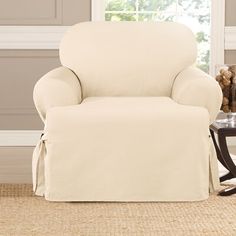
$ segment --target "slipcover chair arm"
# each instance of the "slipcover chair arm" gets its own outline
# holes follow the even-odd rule
[[[45,121],[47,111],[52,107],[59,106],[75,105],[81,103],[82,95],[80,83],[78,79],[74,73],[69,69],[65,67],[60,67],[51,71],[42,77],[36,84],[34,88],[33,97],[36,108],[43,122]]]
[[[212,77],[208,75],[204,72],[197,68],[193,67],[189,67],[178,74],[173,85],[172,92],[172,98],[177,102],[184,105],[188,105],[205,107],[209,113],[210,124],[214,121],[219,111],[222,101],[222,92],[220,87],[216,81]]]

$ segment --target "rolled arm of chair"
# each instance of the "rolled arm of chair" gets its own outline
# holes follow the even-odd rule
[[[181,72],[176,78],[172,90],[172,99],[179,103],[184,105],[188,105],[204,107],[208,110],[209,114],[209,122],[212,123],[215,119],[219,111],[222,101],[222,92],[220,87],[216,81],[212,77],[208,75],[204,72],[197,68],[189,67]]]
[[[33,97],[36,108],[43,122],[45,121],[47,111],[52,107],[59,106],[64,106],[73,105],[81,103],[82,95],[81,88],[79,80],[73,72],[69,69],[65,67],[60,67],[53,70],[48,73],[41,78],[36,84],[34,88]]]

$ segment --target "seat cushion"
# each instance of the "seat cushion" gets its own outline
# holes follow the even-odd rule
[[[207,110],[202,107],[190,106],[182,105],[177,103],[169,97],[90,97],[83,100],[83,102],[79,105],[52,108],[48,115],[49,117],[53,116],[51,125],[55,126],[68,125],[75,123],[87,122],[89,123],[94,122],[98,124],[107,123],[105,122],[116,123],[114,122],[130,125],[137,125],[148,122],[163,122],[162,125],[163,129],[172,126],[176,126],[176,124],[188,126],[188,124],[201,125],[205,122],[209,122],[209,116]],[[54,121],[55,115],[56,119]],[[51,121],[50,119],[47,123]]]
[[[84,100],[80,105],[64,107],[51,108],[47,114],[45,133],[47,133],[46,147],[47,151],[45,166],[46,199],[51,200],[84,201],[175,201],[200,200],[208,198],[209,182],[209,137],[208,130],[209,114],[205,108],[181,105],[166,97],[91,97]]]

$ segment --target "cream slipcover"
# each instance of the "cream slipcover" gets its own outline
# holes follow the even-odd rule
[[[33,183],[35,193],[51,201],[193,201],[207,199],[210,190],[216,190],[219,184],[216,158],[209,132],[209,124],[215,119],[222,100],[221,90],[214,79],[192,66],[196,59],[196,42],[190,30],[183,25],[174,23],[102,22],[93,23],[89,22],[73,26],[66,34],[62,41],[60,48],[61,67],[50,72],[38,81],[34,90],[34,101],[41,118],[45,123],[45,130],[34,152],[33,159]]]

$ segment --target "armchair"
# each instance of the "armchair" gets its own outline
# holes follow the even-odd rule
[[[51,201],[196,201],[206,199],[211,191],[217,189],[219,182],[215,155],[209,133],[209,125],[215,118],[220,107],[222,96],[219,86],[212,78],[193,66],[196,59],[196,43],[192,32],[185,26],[175,23],[103,22],[89,22],[75,25],[67,32],[60,45],[60,57],[62,66],[50,72],[38,81],[34,90],[34,99],[35,105],[45,125],[44,132],[33,154],[33,183],[35,193]]]

